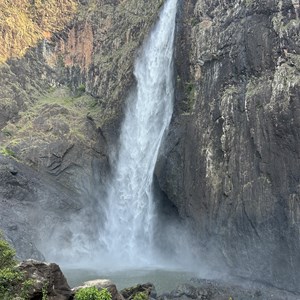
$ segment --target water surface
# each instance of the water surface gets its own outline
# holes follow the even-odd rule
[[[177,270],[149,269],[134,269],[118,271],[110,271],[101,272],[101,270],[83,269],[62,269],[67,279],[70,286],[72,287],[80,285],[85,281],[96,279],[109,279],[113,281],[116,285],[119,291],[124,288],[133,286],[141,283],[145,283],[150,282],[154,284],[158,294],[162,294],[164,292],[169,292],[174,289],[179,284],[188,282],[192,277],[196,277],[194,273]]]

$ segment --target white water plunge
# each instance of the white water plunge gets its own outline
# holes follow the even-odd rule
[[[177,0],[167,0],[161,12],[157,23],[143,46],[140,54],[135,63],[134,73],[137,83],[136,88],[129,97],[124,121],[121,130],[118,156],[113,173],[113,178],[108,192],[107,219],[104,230],[102,230],[100,240],[105,247],[110,258],[117,262],[127,264],[136,263],[145,264],[150,261],[155,254],[155,247],[153,243],[154,233],[154,226],[157,215],[153,193],[153,174],[161,143],[168,127],[172,116],[174,92],[173,77],[173,54]]]

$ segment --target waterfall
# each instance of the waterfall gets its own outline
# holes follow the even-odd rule
[[[100,240],[107,250],[108,255],[115,260],[130,263],[139,261],[144,263],[152,257],[155,246],[153,242],[155,221],[157,216],[152,187],[154,170],[162,140],[169,125],[172,115],[174,91],[173,78],[173,49],[177,0],[167,0],[163,7],[156,25],[145,42],[135,63],[134,74],[137,82],[136,87],[128,98],[127,106],[119,140],[119,150],[113,172],[113,178],[109,187],[106,212],[107,218],[105,226],[101,233]]]

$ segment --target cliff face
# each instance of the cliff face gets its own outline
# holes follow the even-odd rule
[[[300,266],[300,130],[300,86],[299,1],[256,0],[209,1],[182,1],[176,49],[177,89],[174,115],[167,142],[164,150],[166,154],[159,160],[156,172],[161,188],[176,205],[182,217],[190,219],[195,235],[200,239],[204,249],[211,254],[210,258],[225,262],[235,275],[250,277],[292,290],[300,290],[299,272]]]
[[[0,66],[0,110],[1,178],[0,208],[1,214],[0,227],[15,246],[19,255],[25,258],[39,255],[35,245],[47,255],[49,251],[49,244],[64,248],[72,238],[72,231],[68,226],[74,218],[88,215],[98,217],[94,212],[96,203],[102,199],[104,183],[109,173],[109,163],[108,146],[112,146],[117,137],[127,90],[133,83],[133,63],[139,47],[157,17],[162,1],[117,1],[92,0],[80,2],[77,16],[65,30],[53,34],[30,51],[21,59],[13,59]],[[19,162],[9,160],[4,156],[11,156]],[[37,218],[30,218],[32,209]],[[86,232],[93,241],[93,232]],[[12,174],[9,169],[14,167],[17,171]],[[31,166],[32,172],[23,164]],[[49,180],[50,190],[46,187]],[[91,222],[97,222],[90,217]],[[11,210],[12,205],[17,209]]]
[[[1,79],[2,117],[0,122],[3,144],[13,151],[16,157],[42,170],[51,171],[53,161],[50,159],[52,148],[62,148],[55,153],[60,159],[65,153],[76,150],[73,145],[79,145],[79,152],[94,151],[96,156],[105,156],[106,141],[114,141],[118,136],[118,131],[122,116],[122,110],[127,90],[133,83],[133,63],[138,49],[157,16],[158,11],[162,1],[158,0],[150,4],[143,1],[108,1],[92,0],[83,2],[79,9],[78,15],[69,28],[62,32],[54,34],[51,40],[44,40],[40,46],[30,52],[24,59],[11,61],[1,66],[0,73]],[[78,161],[77,155],[73,155],[74,161]],[[57,172],[57,161],[55,168]],[[85,162],[79,164],[84,166]]]
[[[201,243],[200,253],[206,253],[207,260],[216,261],[215,266],[219,270],[221,261],[236,275],[264,281],[283,288],[300,291],[299,273],[300,267],[300,128],[299,23],[300,5],[298,0],[225,0],[221,1],[186,0],[180,1],[176,46],[176,94],[174,115],[169,133],[156,168],[157,181],[161,189],[176,206],[181,217],[190,220],[193,234]],[[118,136],[126,94],[133,83],[133,62],[139,46],[155,21],[162,0],[128,0],[124,1],[94,0],[82,0],[78,15],[69,27],[46,40],[20,60],[12,60],[0,66],[0,209],[1,213],[0,226],[22,256],[41,258],[42,240],[46,240],[51,244],[66,248],[73,235],[68,224],[79,216],[94,216],[95,203],[104,195],[101,187],[109,175],[109,150]],[[19,161],[11,160],[3,156],[13,156]],[[93,231],[85,233],[93,240]]]

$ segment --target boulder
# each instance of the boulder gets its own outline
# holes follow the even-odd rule
[[[58,265],[54,263],[49,263],[32,260],[28,260],[21,262],[18,266],[19,269],[24,272],[27,279],[32,279],[33,283],[28,292],[28,299],[34,300],[35,299],[42,299],[46,293],[48,300],[67,300],[71,298],[72,292],[63,273]]]
[[[133,287],[126,288],[120,291],[120,292],[122,295],[126,300],[130,300],[134,299],[135,296],[140,293],[144,293],[147,297],[148,298],[156,298],[157,294],[154,285],[151,283],[146,283],[144,284],[139,284]]]
[[[193,286],[189,284],[185,283],[186,284],[180,284],[177,288],[176,290],[175,290],[171,293],[175,298],[180,297],[184,295],[185,295],[189,298],[196,299],[198,298],[198,293],[197,289]]]

